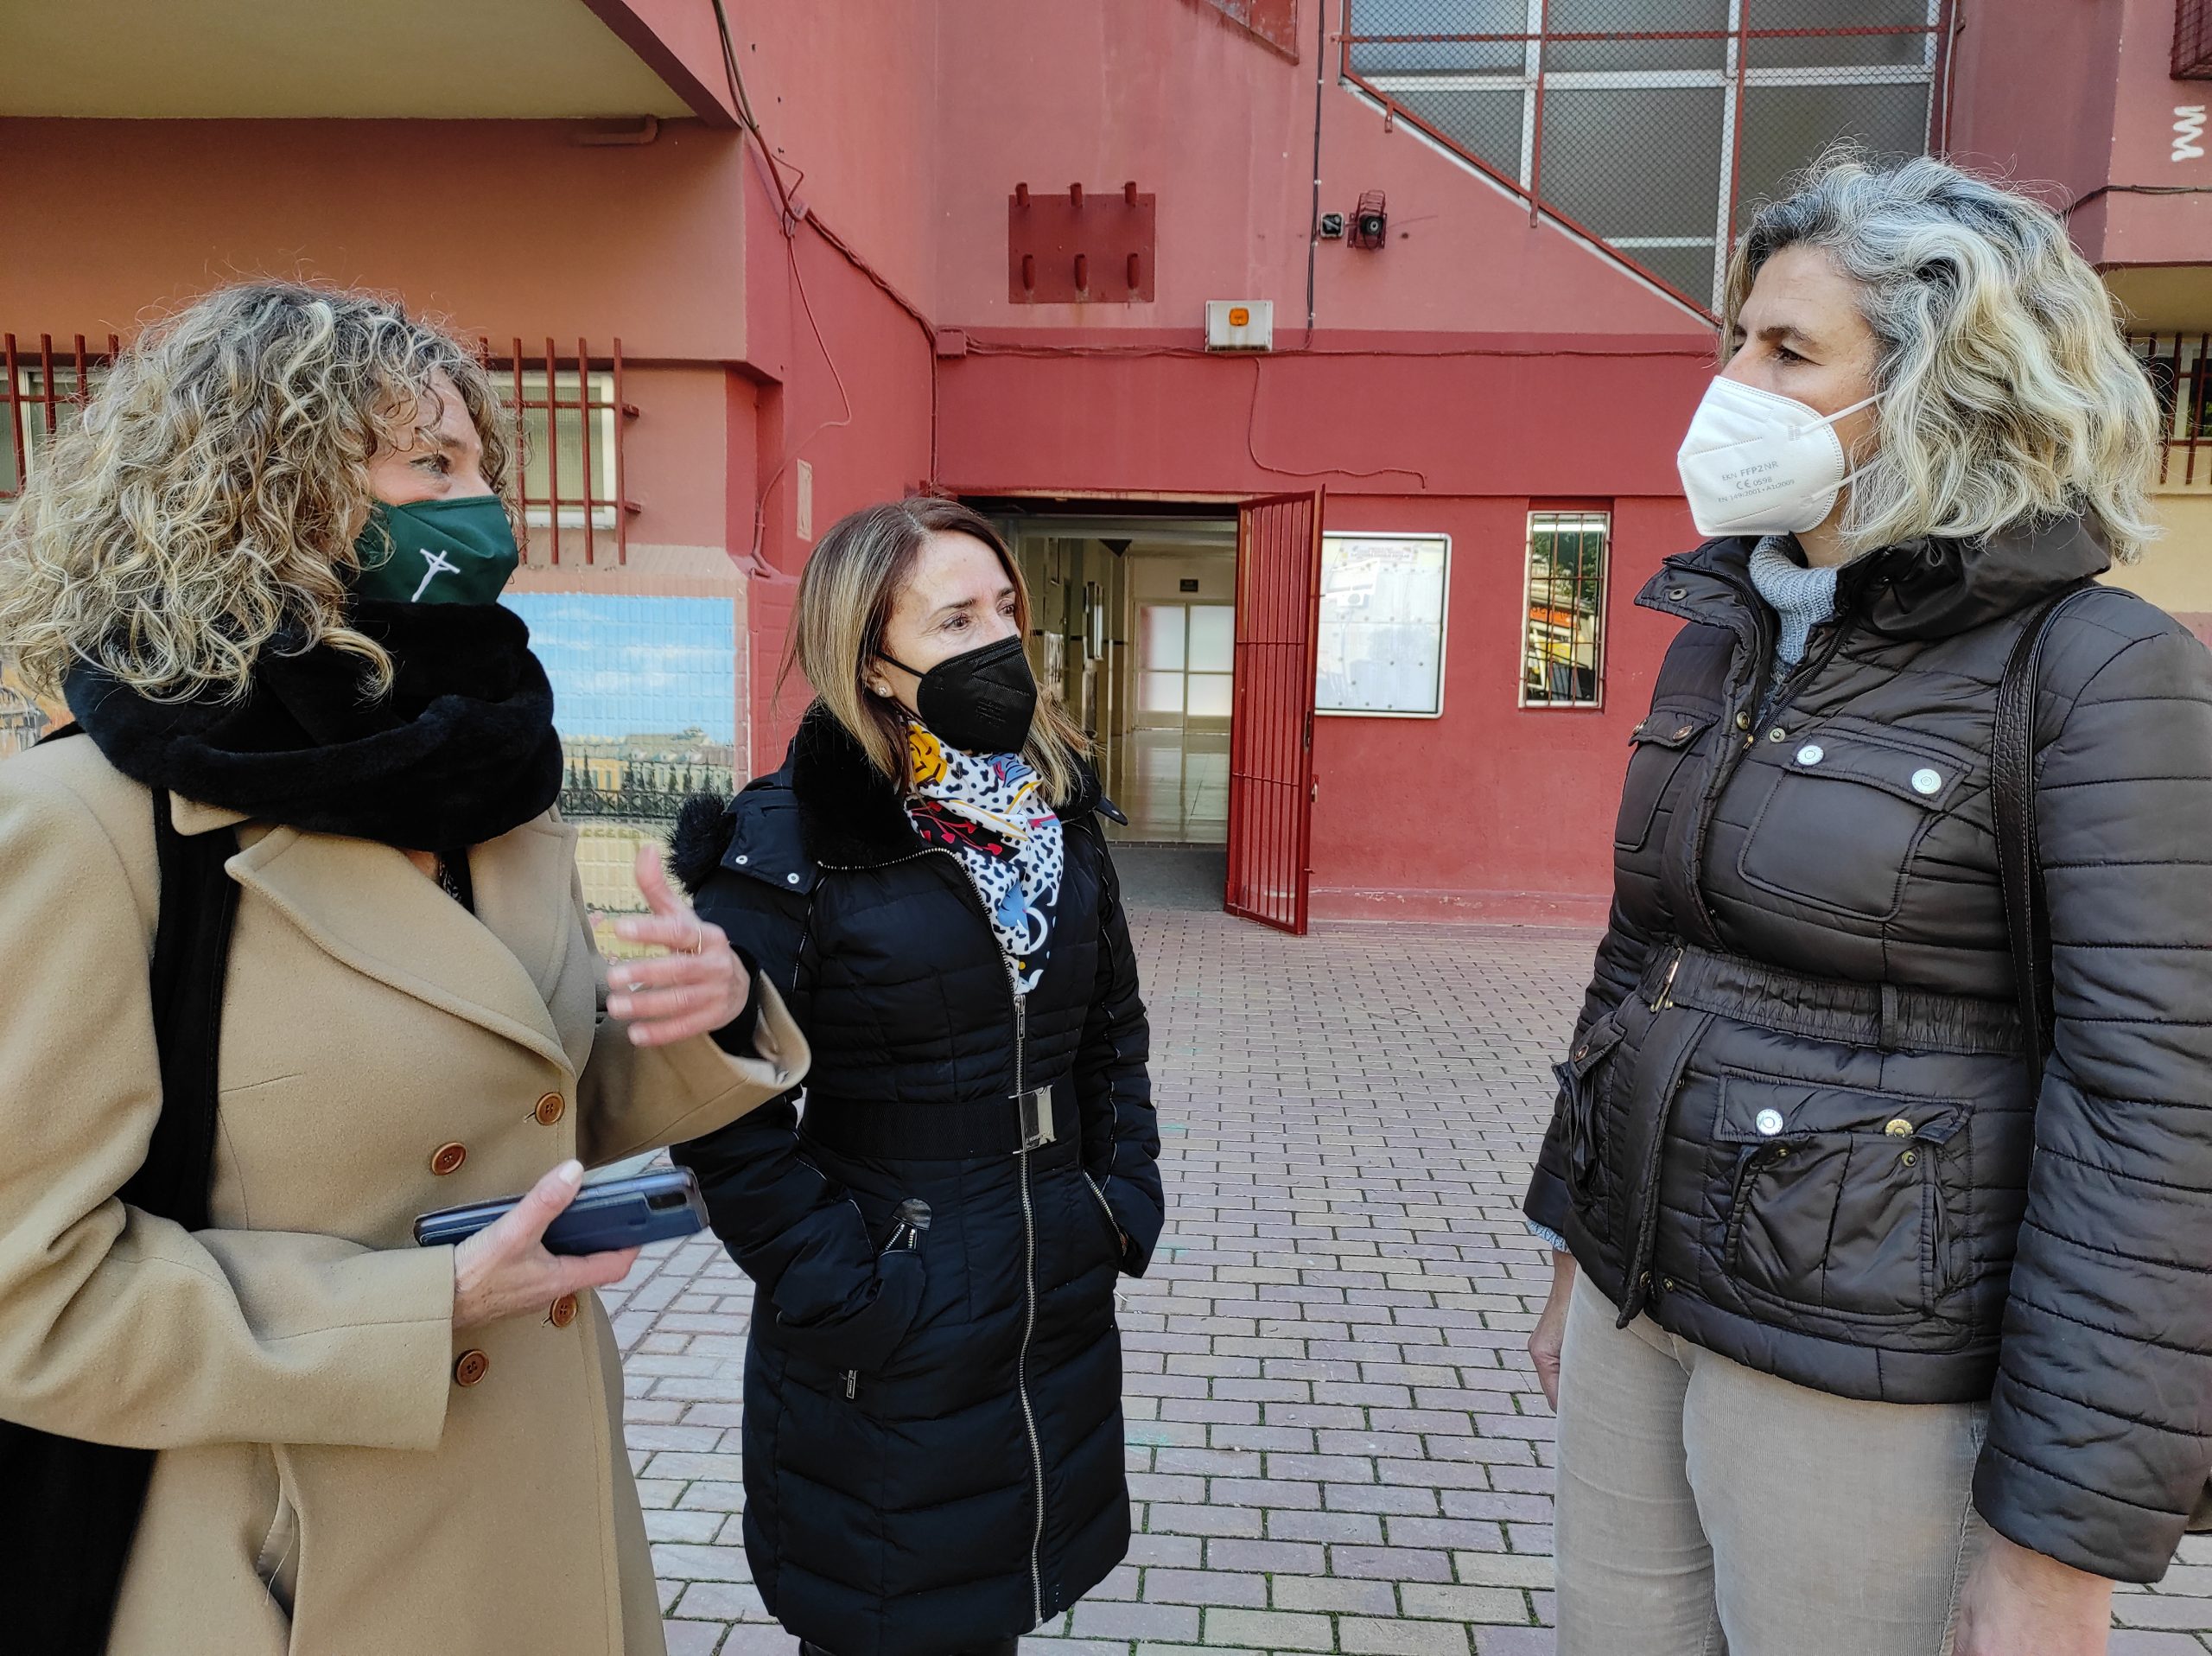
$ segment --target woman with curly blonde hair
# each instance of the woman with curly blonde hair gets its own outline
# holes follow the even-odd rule
[[[719,1127],[794,1083],[806,1049],[774,996],[640,857],[652,917],[623,922],[634,942],[677,952],[626,962],[611,996],[578,898],[548,685],[518,619],[495,602],[518,561],[499,408],[482,366],[449,338],[379,297],[273,283],[219,291],[146,332],[47,454],[0,535],[0,645],[35,688],[65,696],[82,729],[0,764],[0,952],[16,965],[0,1045],[0,1512],[9,1539],[10,1637],[24,1648],[130,1656],[244,1656],[467,1648],[595,1656],[663,1649],[656,1590],[621,1432],[619,1358],[593,1288],[620,1278],[632,1253],[556,1257],[542,1238],[594,1163]],[[416,1215],[524,1191],[513,1213],[454,1248],[410,1245]],[[709,1035],[743,1012],[749,1038],[727,1055]]]
[[[1615,832],[1616,895],[1526,1208],[1555,1252],[1554,1289],[1530,1347],[1559,1417],[1559,1644],[1561,1656],[2087,1656],[2105,1650],[2113,1583],[2161,1576],[2212,1469],[2212,657],[2171,617],[2095,577],[2142,546],[2158,415],[2101,284],[2043,207],[1931,158],[1878,169],[1844,156],[1752,217],[1728,282],[1724,366],[1692,419],[1678,460],[1702,546],[1668,560],[1638,602],[1681,621],[1630,758]]]

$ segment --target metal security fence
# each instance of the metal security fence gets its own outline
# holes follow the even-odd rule
[[[1659,286],[1708,315],[1717,309],[1730,246],[1755,205],[1840,139],[1885,156],[1920,154],[1939,146],[1951,0],[1347,0],[1351,22],[1342,44],[1344,77],[1529,203],[1530,213],[1565,223]]]
[[[518,490],[535,552],[549,564],[626,563],[628,519],[640,509],[626,494],[626,436],[639,411],[625,398],[623,353],[619,339],[602,354],[579,339],[573,354],[560,351],[551,339],[526,353],[522,340],[511,340],[504,354],[480,338],[477,349],[506,395]],[[121,349],[117,334],[91,343],[84,334],[22,336],[0,333],[0,417],[8,428],[0,439],[0,502],[16,497],[54,436],[78,418]]]
[[[2212,334],[2145,334],[2130,337],[2130,345],[2152,383],[2163,417],[2158,486],[2167,488],[2212,487]]]
[[[0,366],[4,368],[5,382],[0,385],[0,418],[5,418],[8,432],[0,440],[0,501],[14,498],[54,436],[76,417],[119,349],[117,335],[106,335],[103,348],[89,348],[85,334],[70,335],[58,348],[52,334],[38,334],[35,345],[11,333],[0,334]]]

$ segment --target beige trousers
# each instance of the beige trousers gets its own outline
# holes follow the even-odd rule
[[[1987,1428],[1984,1404],[1903,1405],[1841,1399],[1754,1371],[1666,1333],[1646,1316],[1618,1330],[1616,1309],[1578,1274],[1564,1337],[1559,1411],[1557,1545],[1558,1656],[1948,1656],[1955,1595],[1985,1534],[1969,1501],[1970,1478]]]

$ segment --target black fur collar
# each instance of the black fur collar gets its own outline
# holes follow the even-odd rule
[[[808,890],[822,869],[875,868],[921,855],[925,849],[912,826],[901,792],[872,764],[858,742],[817,703],[806,712],[781,770],[753,780],[733,800],[706,794],[686,802],[672,835],[670,863],[681,885],[696,893],[719,867],[729,867],[779,887]],[[1076,824],[1100,812],[1124,820],[1103,793],[1094,770],[1082,763],[1074,795],[1056,811],[1063,824]]]
[[[809,857],[823,867],[874,867],[918,855],[925,848],[912,823],[901,792],[874,767],[860,744],[818,702],[810,707],[793,741],[785,769],[799,810],[800,826]],[[1075,823],[1095,813],[1103,802],[1101,786],[1090,766],[1079,762],[1076,793],[1057,810],[1064,824]]]

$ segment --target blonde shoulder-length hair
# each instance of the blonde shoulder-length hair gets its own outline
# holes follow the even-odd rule
[[[35,689],[51,696],[79,663],[94,666],[131,691],[154,699],[240,698],[248,690],[258,654],[281,635],[287,651],[329,645],[361,659],[367,688],[387,688],[392,666],[383,648],[347,625],[346,598],[359,565],[353,542],[372,500],[367,467],[374,452],[412,428],[429,442],[442,411],[433,377],[442,371],[458,391],[483,444],[483,475],[512,512],[509,445],[489,375],[471,351],[383,296],[270,281],[218,290],[147,328],[117,360],[78,421],[54,437],[0,531],[0,647]]]
[[[987,519],[957,501],[920,497],[865,507],[840,519],[821,539],[803,572],[785,678],[798,671],[811,685],[817,703],[860,743],[876,768],[901,789],[912,785],[906,716],[897,703],[871,694],[867,685],[872,666],[880,655],[893,608],[926,540],[942,532],[967,535],[989,547],[1003,567],[1016,595],[1015,623],[1026,640],[1031,625],[1031,601],[1016,558]],[[1038,774],[1055,806],[1071,798],[1090,742],[1055,697],[1043,689],[1023,756]]]
[[[2051,212],[2031,200],[1931,157],[1877,168],[1845,148],[1818,161],[1793,194],[1759,207],[1734,252],[1725,290],[1724,347],[1761,268],[1785,247],[1817,246],[1860,287],[1860,310],[1877,338],[1878,447],[1859,462],[1841,526],[1847,548],[1859,552],[1924,537],[1975,540],[2016,521],[2080,514],[2101,535],[2115,559],[2131,561],[2157,533],[2147,506],[2160,422],[2149,378],[2127,348],[2113,300]]]

